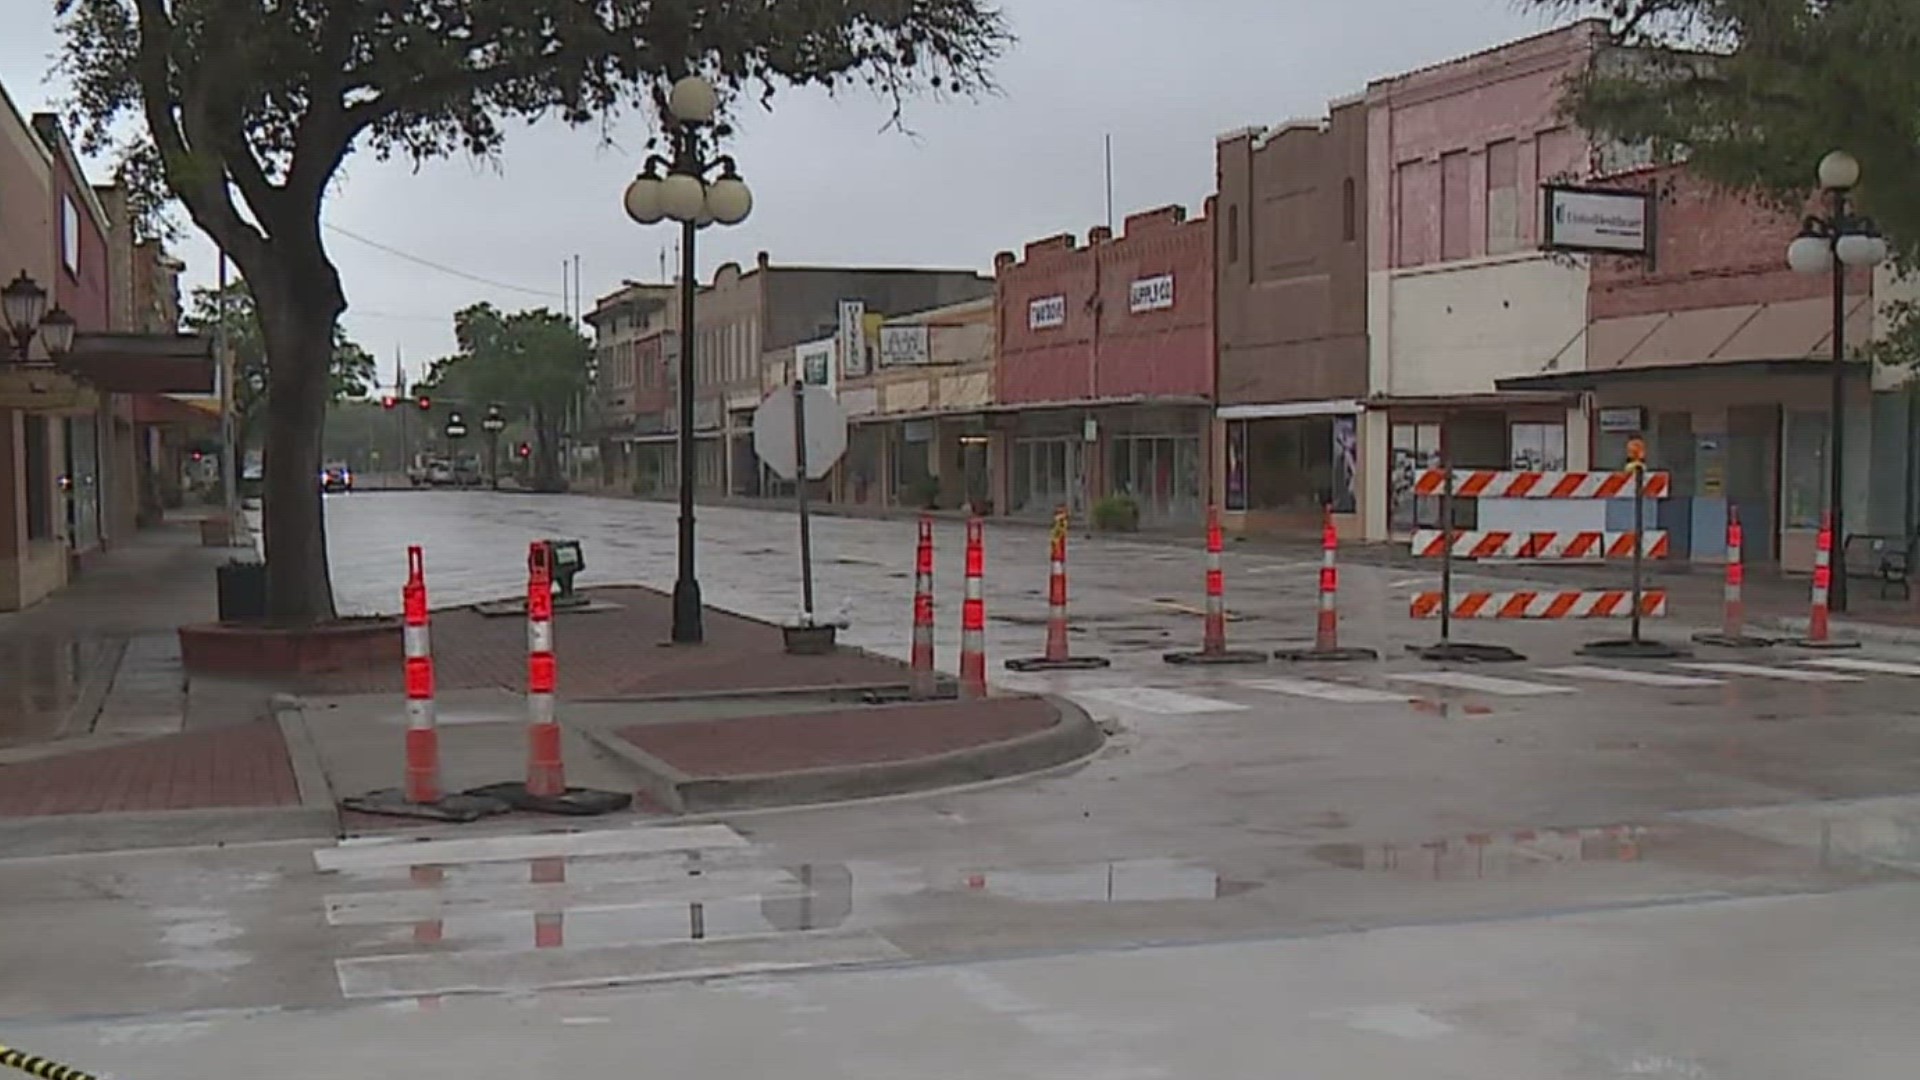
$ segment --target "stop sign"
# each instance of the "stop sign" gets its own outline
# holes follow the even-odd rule
[[[817,480],[825,477],[844,454],[848,443],[848,419],[836,398],[824,388],[808,385],[803,391],[807,467],[808,479]],[[782,479],[794,480],[797,469],[795,434],[795,396],[790,386],[777,389],[768,394],[756,409],[753,420],[753,443],[756,455]]]

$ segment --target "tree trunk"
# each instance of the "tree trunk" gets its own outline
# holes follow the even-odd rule
[[[335,323],[345,303],[330,267],[318,281],[290,273],[270,283],[252,278],[268,359],[269,386],[264,406],[263,513],[270,622],[278,626],[305,627],[327,622],[337,617],[330,582],[320,476]]]
[[[536,492],[557,492],[562,490],[558,456],[558,439],[550,423],[548,412],[543,405],[536,404],[533,409],[534,438],[533,487]]]

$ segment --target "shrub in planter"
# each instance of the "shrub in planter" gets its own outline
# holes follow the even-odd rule
[[[1113,495],[1101,498],[1093,505],[1092,522],[1095,528],[1102,531],[1132,532],[1138,530],[1140,514],[1138,504],[1131,496]]]
[[[940,492],[940,480],[933,476],[924,476],[910,484],[906,490],[906,499],[913,505],[925,510],[937,509]]]

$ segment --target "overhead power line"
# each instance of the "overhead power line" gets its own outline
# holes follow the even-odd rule
[[[535,288],[498,281],[447,266],[363,236],[326,221],[324,227],[339,235],[390,255],[445,274],[494,288],[555,299],[562,298],[562,294],[546,289]]]

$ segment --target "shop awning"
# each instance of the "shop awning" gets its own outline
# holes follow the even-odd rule
[[[195,400],[177,398],[163,394],[137,394],[132,397],[133,421],[138,424],[157,425],[177,425],[193,427],[212,427],[218,425],[220,409],[218,401],[211,397]]]
[[[1451,395],[1375,395],[1364,400],[1367,409],[1496,409],[1519,406],[1566,406],[1578,403],[1578,393],[1544,389],[1506,389],[1506,380],[1501,380],[1499,391]]]
[[[1503,389],[1519,391],[1558,390],[1575,392],[1627,385],[1715,378],[1736,378],[1743,379],[1789,376],[1831,376],[1831,360],[1803,359],[1720,361],[1566,372],[1501,379],[1497,384]],[[1871,365],[1865,362],[1850,362],[1845,365],[1848,378],[1865,378],[1871,375]]]
[[[1014,413],[1031,411],[1084,410],[1126,406],[1184,407],[1211,407],[1213,403],[1207,397],[1195,395],[1128,395],[1095,399],[1048,402],[1012,402],[981,406],[977,411],[996,413]]]
[[[1217,411],[1218,418],[1224,420],[1252,420],[1341,415],[1349,415],[1364,411],[1365,404],[1356,398],[1272,403],[1223,405]]]
[[[209,394],[215,391],[215,368],[211,338],[204,335],[163,335],[116,333],[77,333],[70,353],[62,359],[61,366],[96,388],[109,393],[146,394]]]

